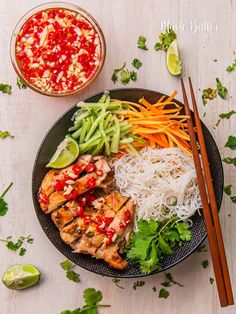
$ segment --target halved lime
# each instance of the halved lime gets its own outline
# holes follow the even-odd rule
[[[39,281],[41,273],[40,272],[35,266],[27,264],[19,264],[11,267],[7,269],[3,276],[2,280],[5,286],[10,289],[15,290],[21,290],[30,287],[34,285]]]
[[[181,74],[182,66],[182,64],[179,57],[179,52],[177,44],[177,40],[175,39],[170,45],[167,51],[167,66],[168,70],[171,74],[176,76],[177,75]]]
[[[68,134],[62,142],[61,142],[52,158],[46,167],[54,168],[59,169],[66,167],[72,163],[76,160],[79,154],[79,146],[76,140],[70,136]]]

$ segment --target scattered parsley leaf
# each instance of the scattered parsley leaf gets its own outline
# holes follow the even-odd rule
[[[172,276],[171,273],[165,273],[165,281],[162,283],[160,284],[165,287],[169,287],[173,285],[172,284],[178,285],[179,287],[183,287],[185,286],[175,281]]]
[[[125,288],[119,285],[119,284],[121,280],[117,278],[113,278],[112,280],[113,284],[114,282],[116,286],[121,289],[125,289]]]
[[[3,139],[9,137],[14,138],[14,136],[9,133],[11,132],[7,131],[0,131],[0,139]]]
[[[176,34],[171,26],[170,25],[167,29],[166,27],[166,31],[165,33],[161,33],[159,37],[160,41],[155,44],[154,49],[157,51],[162,50],[167,51],[167,50],[172,42],[177,38]]]
[[[118,78],[118,73],[122,71],[126,66],[126,65],[125,61],[123,65],[121,68],[115,68],[113,71],[113,73],[111,79],[114,83],[114,84],[117,82]]]
[[[16,79],[16,85],[17,85],[19,89],[26,89],[27,87],[25,83],[18,77]]]
[[[229,185],[224,186],[223,191],[224,189],[225,194],[230,196],[232,193],[232,185],[231,184]]]
[[[200,246],[196,248],[195,252],[200,253],[207,252],[207,249],[205,244],[201,244],[203,245],[198,245]]]
[[[170,294],[169,291],[165,290],[167,289],[161,288],[159,292],[159,298],[165,298],[165,299],[169,297]]]
[[[209,279],[211,286],[214,282],[214,278],[210,277]]]
[[[236,59],[234,59],[232,64],[227,67],[226,70],[226,71],[230,73],[231,72],[235,70],[236,68]]]
[[[23,245],[26,243],[28,243],[32,244],[33,242],[33,237],[32,239],[30,234],[29,236],[25,237],[21,237],[15,242],[12,241],[12,237],[10,236],[5,239],[0,239],[1,242],[5,242],[7,248],[13,251],[18,251],[19,249],[19,255],[21,256],[25,255],[26,251],[26,249]]]
[[[231,196],[230,198],[233,203],[236,203],[236,196]]]
[[[145,281],[136,281],[135,283],[134,281],[133,288],[135,290],[139,287],[141,287],[145,285]]]
[[[136,81],[137,79],[137,73],[135,71],[131,71],[130,74],[130,78],[132,81]]]
[[[217,90],[218,94],[222,99],[226,99],[228,94],[228,91],[226,87],[222,85],[222,84],[219,79],[220,78],[216,78]]]
[[[129,70],[125,69],[123,69],[120,74],[120,79],[122,84],[123,83],[125,85],[127,85],[129,83],[130,79],[130,74]]]
[[[9,185],[0,196],[0,216],[5,216],[8,210],[8,205],[6,201],[5,202],[4,197],[7,193],[13,184],[12,181]]]
[[[202,260],[202,266],[205,270],[207,268],[209,264],[208,260],[204,260],[203,262]]]
[[[232,115],[236,114],[236,111],[233,110],[227,113],[222,113],[218,116],[222,119],[225,119],[223,118],[229,119]]]
[[[80,275],[73,271],[73,269],[74,269],[76,265],[72,263],[67,259],[67,260],[63,261],[65,262],[60,263],[60,265],[66,272],[66,277],[70,280],[74,282],[79,282],[80,280]]]
[[[137,69],[139,69],[142,65],[142,63],[139,59],[135,58],[134,60],[133,58],[132,65]]]
[[[12,89],[11,85],[7,84],[0,83],[0,91],[4,93],[11,94],[11,87]]]
[[[143,36],[139,36],[137,43],[138,47],[139,48],[144,50],[148,50],[147,46],[146,45],[146,41],[147,39]]]
[[[236,158],[226,157],[224,159],[223,157],[223,162],[227,163],[228,164],[234,164],[232,165],[236,166]]]
[[[235,150],[236,148],[236,137],[231,135],[228,137],[227,143],[226,141],[225,147],[227,147],[231,149],[231,150]]]

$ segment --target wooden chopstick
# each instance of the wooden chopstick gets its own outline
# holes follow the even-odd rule
[[[201,166],[197,145],[191,114],[185,89],[184,84],[181,78],[181,84],[183,96],[185,113],[190,118],[187,121],[190,139],[190,144],[192,149],[194,162],[198,181],[202,204],[204,217],[208,236],[209,245],[211,253],[216,282],[221,306],[224,307],[228,305],[224,281],[223,277],[223,273],[221,267],[218,248],[216,243],[215,238],[213,223],[210,209],[208,203],[208,199],[205,186],[204,179]]]
[[[216,237],[217,242],[218,246],[220,259],[222,268],[226,292],[228,303],[228,305],[233,305],[234,303],[230,277],[228,267],[225,251],[222,233],[219,219],[217,206],[215,194],[209,165],[205,142],[203,135],[202,126],[200,120],[196,101],[192,85],[191,78],[189,77],[190,92],[191,94],[194,116],[195,123],[197,130],[198,140],[200,147],[200,149],[205,176],[206,182],[212,214]]]

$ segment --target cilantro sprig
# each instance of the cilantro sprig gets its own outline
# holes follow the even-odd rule
[[[11,85],[2,83],[0,83],[0,91],[4,93],[11,94],[11,89],[12,89]]]
[[[133,288],[135,291],[136,289],[145,285],[145,281],[136,281],[135,283],[134,281]]]
[[[26,89],[27,87],[25,83],[18,77],[16,79],[16,85],[17,85],[19,89]]]
[[[101,307],[110,307],[110,305],[105,305],[98,303],[101,301],[102,301],[103,296],[101,292],[102,291],[98,291],[93,288],[88,288],[83,292],[83,296],[85,304],[82,308],[78,308],[74,310],[66,310],[61,312],[60,314],[97,314],[97,309]]]
[[[227,143],[226,141],[225,147],[227,147],[231,149],[232,150],[236,150],[236,136],[234,136],[230,135],[228,138]]]
[[[171,26],[170,25],[167,29],[166,27],[166,31],[165,33],[161,33],[159,37],[160,41],[155,44],[154,49],[157,51],[162,50],[167,51],[171,43],[177,38],[176,34]]]
[[[224,118],[229,119],[230,119],[231,116],[235,114],[236,114],[236,111],[233,110],[227,113],[222,113],[218,116],[222,119],[226,119]]]
[[[188,222],[178,222],[178,217],[174,215],[171,219],[160,222],[153,220],[147,221],[142,219],[138,221],[138,231],[131,234],[131,239],[130,243],[126,249],[127,253],[127,258],[132,261],[136,261],[140,266],[140,270],[144,273],[150,273],[155,270],[160,269],[160,264],[162,259],[164,255],[169,255],[173,253],[173,249],[177,246],[181,246],[183,241],[187,241],[191,240],[192,235],[190,229],[189,231],[190,225]]]
[[[22,236],[15,242],[12,241],[12,237],[10,236],[5,239],[0,239],[1,242],[5,242],[6,243],[6,247],[10,250],[14,251],[18,251],[20,256],[24,256],[26,252],[26,248],[25,245],[28,244],[32,244],[34,240],[31,236],[30,234],[29,236],[25,237]]]
[[[5,196],[11,187],[12,187],[13,183],[12,181],[9,185],[3,192],[0,196],[0,216],[5,216],[8,210],[8,204],[4,199]]]
[[[234,164],[232,165],[236,166],[236,158],[231,157],[233,158],[229,157],[225,157],[224,159],[223,157],[223,162],[225,162],[227,164]]]
[[[226,69],[226,71],[230,73],[231,72],[233,72],[236,68],[236,59],[234,59],[231,65],[229,65]]]
[[[60,265],[66,272],[66,277],[70,280],[75,282],[79,282],[80,280],[80,275],[75,272],[74,272],[73,268],[74,269],[76,265],[72,263],[67,259],[68,260],[64,260],[66,261],[60,263]]]
[[[174,285],[178,285],[179,287],[183,287],[185,286],[181,284],[173,279],[173,277],[171,273],[165,273],[165,281],[160,284],[165,287],[171,287],[174,283]]]
[[[138,38],[137,44],[138,48],[145,50],[148,50],[148,48],[146,44],[147,39],[143,36],[141,34]]]
[[[219,78],[216,78],[217,90],[218,94],[222,99],[226,99],[228,95],[228,91],[226,87],[222,85],[221,80],[220,82]]]
[[[113,71],[113,73],[111,79],[114,83],[115,84],[119,79],[121,83],[125,85],[129,84],[130,81],[136,81],[137,79],[137,73],[134,71],[129,71],[126,66],[126,63],[124,63],[124,65],[120,68],[115,68]]]

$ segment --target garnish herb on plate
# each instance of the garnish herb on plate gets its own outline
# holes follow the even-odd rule
[[[78,308],[74,310],[66,310],[61,312],[60,314],[97,314],[97,312],[98,308],[105,307],[110,307],[110,305],[105,305],[98,303],[102,300],[103,296],[101,292],[101,291],[96,290],[93,288],[88,288],[83,292],[83,296],[85,304],[82,308]]]
[[[178,222],[179,217],[175,216],[167,220],[161,221],[156,221],[152,219],[148,221],[141,219],[137,222],[138,227],[138,231],[131,234],[131,240],[129,245],[127,249],[127,259],[138,262],[140,266],[140,270],[144,273],[150,273],[155,270],[160,269],[160,264],[162,259],[164,255],[169,255],[173,253],[173,248],[177,246],[181,246],[183,241],[187,241],[191,240],[191,231],[189,230],[190,226],[188,222]]]
[[[123,65],[121,68],[115,68],[113,71],[113,73],[111,79],[114,83],[115,84],[118,80],[118,73],[122,71],[126,66],[126,65],[125,61]]]
[[[137,69],[139,69],[142,65],[142,63],[139,59],[135,58],[134,60],[133,58],[132,65]]]
[[[216,78],[217,90],[218,94],[222,99],[226,99],[228,94],[228,91],[226,87],[222,85],[222,84],[219,79],[220,78]]]
[[[139,48],[144,50],[148,50],[147,45],[146,47],[146,43],[147,39],[143,36],[139,36],[137,43],[138,47]]]
[[[9,137],[14,138],[14,136],[8,131],[0,131],[0,139],[3,139]]]
[[[160,41],[155,44],[154,48],[156,51],[161,50],[167,51],[167,50],[172,42],[177,38],[176,34],[171,26],[169,26],[166,30],[166,32],[165,33],[161,33],[159,37]]]
[[[169,287],[173,285],[172,284],[178,285],[180,287],[184,287],[184,285],[180,284],[181,283],[175,281],[172,276],[171,273],[165,273],[165,281],[160,284],[165,287]]]
[[[136,81],[137,79],[137,73],[133,71],[129,71],[126,67],[126,63],[124,63],[124,64],[121,68],[117,68],[113,70],[113,74],[111,78],[111,79],[114,83],[115,84],[118,80],[119,79],[121,83],[125,85],[129,84],[130,80],[132,81]]]
[[[236,166],[236,158],[226,157],[224,159],[223,157],[223,162],[227,163],[228,164],[234,164],[232,165]]]
[[[214,282],[214,278],[210,277],[209,279],[211,286]]]
[[[5,216],[8,210],[8,205],[6,201],[4,199],[5,196],[13,184],[12,181],[9,185],[3,192],[0,196],[0,216]]]
[[[224,189],[225,194],[230,196],[232,193],[232,185],[231,184],[229,185],[224,186],[223,191]]]
[[[203,260],[202,263],[201,263],[203,268],[206,269],[207,268],[209,264],[208,260]]]
[[[231,149],[232,150],[236,150],[236,137],[231,135],[228,137],[227,143],[226,141],[225,147],[227,147]]]
[[[207,100],[212,100],[217,97],[217,91],[215,89],[211,88],[206,88],[208,89],[204,89],[202,93],[202,100],[204,107],[207,103]]]
[[[25,83],[18,77],[16,79],[16,85],[17,85],[19,89],[26,89],[27,87]]]
[[[113,284],[114,282],[116,286],[121,289],[126,289],[122,286],[119,285],[121,284],[119,284],[121,280],[117,278],[113,278],[112,280]]]
[[[28,243],[28,244],[32,244],[34,240],[31,236],[30,234],[29,236],[25,237],[21,237],[15,242],[12,241],[12,237],[10,236],[5,239],[0,239],[1,242],[5,242],[7,248],[13,251],[18,251],[20,256],[21,256],[25,255],[26,251],[25,245]]]
[[[145,281],[136,281],[135,283],[134,281],[133,288],[135,291],[136,289],[145,285]]]
[[[169,297],[170,294],[169,291],[165,290],[167,289],[161,288],[159,292],[159,298],[165,298],[165,299]]]
[[[227,67],[226,70],[226,71],[230,73],[231,72],[233,72],[236,68],[236,59],[234,59],[232,64]]]
[[[11,94],[11,89],[12,89],[11,85],[7,84],[0,83],[0,91],[4,93]]]
[[[196,248],[195,252],[200,253],[208,252],[207,251],[207,249],[205,244],[202,244],[201,246],[200,244],[198,248]]]
[[[79,282],[80,280],[80,275],[73,271],[73,269],[74,269],[76,265],[72,263],[67,259],[67,260],[63,261],[65,262],[60,263],[60,265],[66,272],[66,277],[70,280],[75,282]]]
[[[236,111],[233,110],[227,113],[222,113],[218,116],[222,119],[226,119],[224,118],[229,119],[232,115],[236,114]]]

